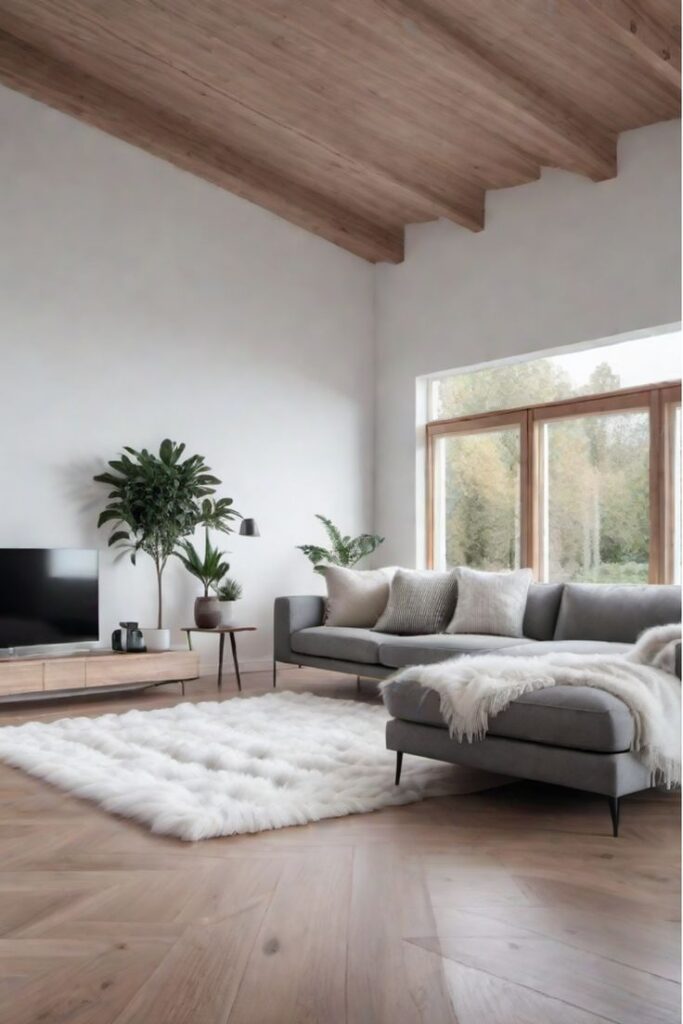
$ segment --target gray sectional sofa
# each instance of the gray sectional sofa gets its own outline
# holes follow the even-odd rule
[[[675,586],[636,585],[536,584],[529,591],[524,622],[524,638],[477,635],[394,636],[365,629],[323,626],[325,600],[317,595],[276,598],[273,686],[279,661],[382,679],[408,665],[431,663],[457,656],[496,652],[524,656],[560,651],[594,653],[627,652],[645,628],[681,621],[681,590]],[[634,730],[630,712],[619,699],[598,689],[560,686],[524,695],[491,721],[486,738],[474,743],[452,740],[440,712],[438,695],[414,683],[396,681],[388,687],[383,698],[392,717],[387,725],[386,744],[397,756],[396,779],[399,783],[403,754],[413,754],[515,776],[587,790],[608,796],[615,836],[618,831],[619,797],[650,787],[649,775],[636,755],[629,751]],[[680,645],[677,670],[680,678]]]

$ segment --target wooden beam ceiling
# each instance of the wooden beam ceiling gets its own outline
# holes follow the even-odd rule
[[[349,214],[344,208],[281,177],[272,169],[258,165],[221,142],[197,133],[190,122],[145,105],[87,75],[50,58],[0,30],[0,79],[12,87],[122,139],[263,207],[371,261],[400,262],[403,256],[402,232],[386,230]]]
[[[494,121],[495,130],[524,148],[533,140],[544,152],[547,163],[573,170],[596,181],[608,179],[616,175],[616,139],[592,123],[590,117],[579,117],[548,100],[543,91],[516,78],[479,53],[471,44],[446,26],[417,2],[406,0],[375,0],[397,45],[413,53],[406,57],[429,62],[448,82],[465,84]],[[368,10],[367,0],[347,0],[347,6],[353,4]]]
[[[680,47],[675,0],[455,0],[249,0],[121,0],[104,5],[98,0],[0,0],[0,82],[121,138],[249,200],[369,260],[400,262],[405,224],[443,217],[474,232],[484,227],[484,191],[534,180],[543,166],[562,168],[600,182],[616,174],[616,139],[621,130],[678,116],[680,99]]]
[[[680,7],[678,13],[678,20],[671,18],[659,25],[656,19],[639,0],[574,0],[589,17],[595,18],[596,30],[605,32],[618,42],[626,46],[651,69],[654,75],[680,90],[681,82]]]

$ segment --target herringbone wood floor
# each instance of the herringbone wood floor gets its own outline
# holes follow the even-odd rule
[[[655,792],[624,800],[621,838],[611,838],[606,801],[583,794],[525,783],[296,828],[190,844],[159,837],[0,764],[0,1020],[5,1024],[459,1024],[650,1024],[679,1021],[679,799]],[[176,704],[177,688],[167,687],[140,694],[1,711],[0,723]],[[281,686],[355,697],[355,680],[311,671],[282,671]],[[188,699],[216,699],[212,680],[189,685]],[[266,675],[246,676],[247,694],[269,687]],[[377,699],[374,683],[366,681],[360,699]],[[226,680],[225,699],[232,697],[232,679]]]

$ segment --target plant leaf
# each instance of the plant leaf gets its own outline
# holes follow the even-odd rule
[[[122,531],[117,531],[111,534],[108,541],[108,545],[111,546],[123,540],[129,541],[130,535],[127,531],[121,530]]]

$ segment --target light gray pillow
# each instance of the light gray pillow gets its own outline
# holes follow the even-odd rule
[[[419,571],[398,569],[393,577],[387,607],[373,628],[377,631],[400,635],[411,635],[442,633],[453,614],[457,593],[457,582],[454,572]]]
[[[320,571],[326,580],[328,595],[324,626],[367,627],[373,627],[387,605],[391,580],[396,568],[383,568],[375,570],[355,570],[343,567],[325,566]]]
[[[458,599],[454,615],[447,628],[446,633],[463,633],[523,637],[523,623],[528,593],[533,577],[531,569],[521,569],[508,572],[485,572],[461,567],[455,570],[458,589]]]

